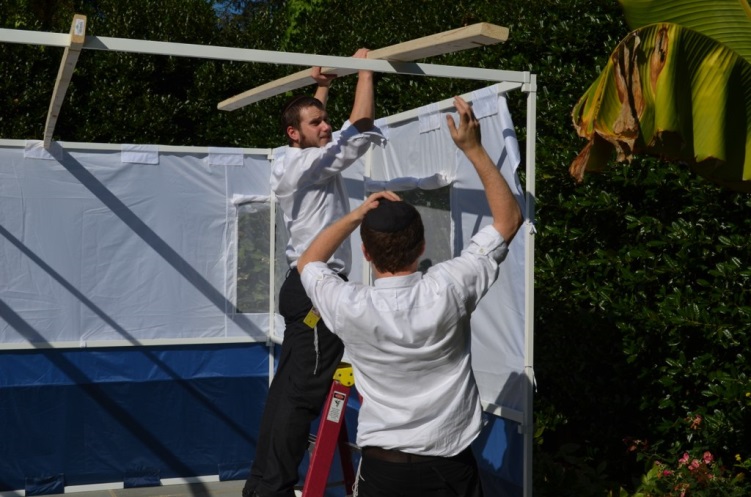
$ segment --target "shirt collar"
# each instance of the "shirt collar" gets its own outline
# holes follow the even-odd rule
[[[417,271],[408,275],[400,276],[394,276],[379,278],[374,281],[374,286],[380,288],[395,288],[399,287],[412,286],[417,283],[422,279],[422,272]]]

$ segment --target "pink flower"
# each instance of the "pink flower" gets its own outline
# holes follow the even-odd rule
[[[678,460],[679,466],[680,466],[688,464],[689,459],[690,457],[688,453],[687,452]]]
[[[673,474],[673,471],[671,470],[667,470],[667,469],[662,472],[663,477],[664,476],[669,476]]]
[[[708,465],[712,462],[714,461],[713,456],[709,451],[705,451],[703,455],[703,459],[704,463]]]
[[[690,472],[691,471],[693,471],[698,468],[699,468],[700,464],[701,464],[699,460],[697,459],[693,459],[689,467]]]
[[[697,430],[699,427],[702,421],[702,416],[700,415],[696,415],[692,421],[691,419],[691,423],[690,428],[693,430]]]

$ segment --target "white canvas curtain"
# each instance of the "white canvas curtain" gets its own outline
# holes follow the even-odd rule
[[[129,146],[119,150],[67,150],[57,146],[48,154],[32,141],[25,148],[0,146],[0,282],[0,298],[8,308],[0,316],[0,342],[7,347],[27,343],[84,346],[100,342],[141,343],[148,340],[247,337],[264,340],[269,315],[234,316],[232,309],[233,264],[235,244],[231,230],[235,207],[228,199],[238,193],[268,195],[269,170],[266,155],[207,153],[154,153],[138,158]]]
[[[452,254],[458,255],[474,233],[492,221],[480,181],[473,167],[453,143],[446,122],[446,115],[454,109],[440,111],[436,104],[418,110],[416,118],[388,123],[389,119],[379,122],[389,140],[388,147],[374,150],[370,177],[366,182],[366,190],[423,188],[429,190],[451,184]],[[499,279],[482,301],[472,317],[472,348],[474,373],[484,402],[524,411],[524,271],[525,241],[521,229],[510,245],[510,252],[500,271]],[[483,143],[511,187],[523,212],[524,208],[524,192],[517,176],[520,154],[505,95],[499,94],[491,87],[472,94],[471,99],[474,111],[481,124]],[[458,124],[458,115],[453,112],[454,121]],[[426,223],[426,231],[431,229],[430,223]]]

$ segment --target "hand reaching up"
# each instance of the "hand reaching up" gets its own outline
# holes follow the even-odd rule
[[[453,116],[447,114],[447,122],[450,134],[456,146],[466,153],[471,151],[476,148],[481,146],[481,133],[479,121],[475,117],[471,107],[462,97],[458,96],[454,100],[455,106],[459,114],[459,127],[456,126]]]

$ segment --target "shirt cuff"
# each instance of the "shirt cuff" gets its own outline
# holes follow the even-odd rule
[[[483,255],[489,255],[499,262],[505,258],[508,252],[508,246],[502,235],[491,225],[487,225],[474,235],[470,244],[466,249],[468,252]]]
[[[366,138],[370,141],[381,145],[385,144],[387,140],[381,129],[375,126],[370,130],[361,133],[349,120],[346,120],[340,131],[341,136],[347,139],[351,139],[360,136]]]

